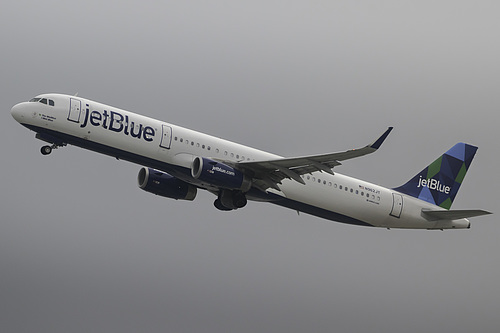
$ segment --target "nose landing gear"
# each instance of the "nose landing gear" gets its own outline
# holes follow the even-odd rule
[[[47,155],[51,153],[53,148],[50,146],[46,145],[46,146],[41,147],[41,151],[42,155]]]
[[[58,144],[46,145],[42,147],[41,146],[40,152],[41,150],[42,155],[49,155],[52,151],[53,149],[57,149],[58,147],[62,147],[67,145],[64,143],[62,144]]]
[[[66,143],[62,142],[63,141],[58,138],[54,137],[50,135],[38,133],[34,137],[38,139],[52,144],[50,145],[46,145],[42,147],[41,146],[40,152],[41,150],[42,155],[49,155],[52,151],[54,149],[58,149],[56,148],[66,146]]]
[[[42,155],[47,155],[51,153],[52,153],[52,149],[57,149],[57,148],[66,146],[66,144],[64,143],[60,145],[58,145],[54,144],[50,146],[44,146],[41,148],[40,149],[40,153],[41,151]]]

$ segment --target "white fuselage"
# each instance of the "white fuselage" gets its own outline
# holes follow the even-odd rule
[[[17,121],[38,133],[59,138],[68,143],[167,172],[184,181],[211,191],[215,189],[194,179],[190,172],[194,157],[205,157],[220,161],[240,162],[245,161],[261,161],[281,158],[280,156],[191,130],[82,98],[58,94],[45,94],[38,97],[52,100],[54,105],[29,102],[20,103],[13,107],[12,114]],[[332,175],[325,172],[315,172],[301,176],[306,185],[285,178],[280,186],[281,190],[272,189],[255,196],[249,195],[250,199],[273,202],[283,206],[341,222],[390,228],[436,229],[466,228],[470,225],[468,219],[432,221],[422,217],[422,208],[441,209],[436,206],[390,189],[336,173]]]

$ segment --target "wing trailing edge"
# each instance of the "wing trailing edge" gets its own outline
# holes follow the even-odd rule
[[[346,160],[366,155],[375,152],[383,143],[394,127],[389,127],[379,138],[372,143],[362,148],[348,150],[343,152],[330,153],[326,154],[269,160],[248,162],[240,162],[235,164],[236,168],[250,175],[254,178],[254,183],[259,189],[264,190],[268,188],[272,188],[280,190],[278,185],[284,178],[292,179],[302,184],[306,184],[300,176],[301,175],[318,171],[333,174],[332,169],[336,166],[341,165],[340,161]]]

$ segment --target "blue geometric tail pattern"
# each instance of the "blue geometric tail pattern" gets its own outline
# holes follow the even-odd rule
[[[450,209],[478,148],[468,144],[462,143],[458,143],[405,184],[393,189],[395,190],[436,205],[446,209]]]

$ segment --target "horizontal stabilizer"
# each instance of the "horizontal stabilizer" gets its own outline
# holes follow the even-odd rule
[[[432,210],[422,209],[423,215],[430,220],[453,220],[479,216],[491,214],[493,213],[487,211],[481,210]]]

